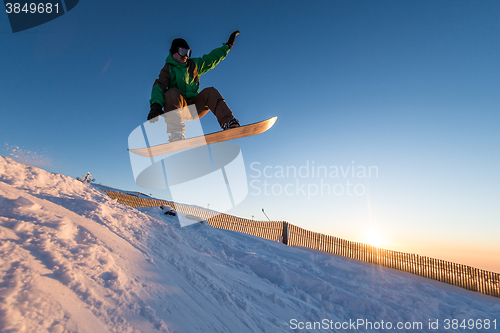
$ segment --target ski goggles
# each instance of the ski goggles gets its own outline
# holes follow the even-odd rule
[[[180,56],[185,57],[186,57],[190,58],[191,54],[191,49],[187,49],[185,48],[179,47],[177,52]]]

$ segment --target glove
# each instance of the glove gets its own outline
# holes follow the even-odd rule
[[[234,44],[235,38],[240,33],[238,29],[237,31],[233,32],[230,36],[228,42],[226,43],[229,48],[229,49],[233,49],[232,48]]]
[[[151,108],[147,118],[151,124],[157,121],[158,119],[157,117],[164,113],[161,105],[157,103],[153,103],[151,106]]]

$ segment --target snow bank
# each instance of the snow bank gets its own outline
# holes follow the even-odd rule
[[[119,204],[89,184],[84,184],[68,177],[21,164],[0,155],[0,332],[287,332],[316,323],[335,325],[361,320],[394,324],[392,332],[412,331],[396,328],[397,323],[421,323],[425,332],[430,321],[439,320],[440,330],[445,332],[445,319],[486,319],[499,321],[500,303],[498,299],[482,295],[392,270],[313,251],[308,251],[234,232],[215,229],[204,222],[181,228],[177,219],[158,208],[135,209]],[[369,327],[359,326],[357,332],[375,331]]]

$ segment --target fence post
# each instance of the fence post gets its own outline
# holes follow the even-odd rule
[[[288,224],[285,220],[282,224],[283,225],[282,232],[282,240],[283,244],[288,245]]]

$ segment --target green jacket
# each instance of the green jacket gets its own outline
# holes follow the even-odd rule
[[[186,63],[182,64],[175,61],[170,53],[165,62],[166,62],[153,86],[151,94],[150,104],[157,103],[164,107],[164,93],[171,88],[176,88],[180,90],[185,98],[189,99],[198,95],[199,91],[199,76],[211,70],[225,58],[229,52],[229,47],[224,43],[222,47],[217,48],[200,58],[190,58]]]

